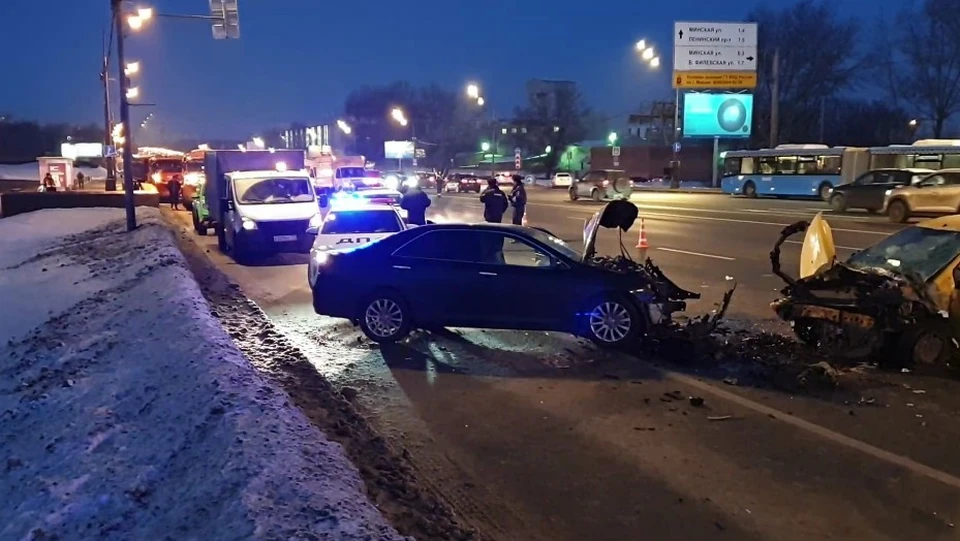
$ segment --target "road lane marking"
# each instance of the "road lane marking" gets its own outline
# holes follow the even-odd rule
[[[913,473],[942,483],[956,489],[960,489],[960,478],[945,472],[915,461],[905,456],[899,455],[829,429],[793,415],[759,403],[735,393],[720,388],[687,375],[665,370],[662,373],[669,378],[743,407],[763,415],[772,416],[779,420],[833,442],[861,452],[877,459],[900,467]]]
[[[659,247],[655,247],[656,250],[677,253],[695,256],[710,258],[728,261],[734,261],[737,259],[731,257],[715,255],[683,250],[668,248]]]
[[[859,251],[865,249],[861,248],[839,245],[835,245],[835,248],[854,251]],[[786,243],[791,244],[799,245],[803,245],[803,241],[787,240]]]

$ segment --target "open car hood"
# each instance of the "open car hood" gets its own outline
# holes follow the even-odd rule
[[[636,205],[624,200],[615,200],[606,204],[601,210],[597,212],[586,222],[583,232],[583,246],[582,263],[590,260],[595,254],[596,237],[600,227],[611,229],[618,228],[625,232],[629,230],[638,217],[639,211]]]
[[[799,275],[801,279],[809,277],[828,270],[834,265],[836,258],[836,249],[831,228],[827,221],[823,218],[822,213],[818,213],[810,222],[807,227],[801,251]]]

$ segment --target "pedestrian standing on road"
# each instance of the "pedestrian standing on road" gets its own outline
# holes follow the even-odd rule
[[[182,181],[180,175],[175,175],[168,183],[168,188],[171,201],[171,208],[175,210],[179,210],[179,205],[181,194],[181,189]]]
[[[527,203],[527,196],[523,179],[520,175],[516,174],[513,177],[514,186],[509,197],[510,201],[514,208],[512,224],[516,225],[522,225],[525,212],[525,208]]]
[[[53,178],[51,173],[47,172],[42,181],[42,187],[44,192],[56,192],[56,183]]]
[[[79,190],[83,190],[84,188],[85,181],[85,177],[82,171],[77,173],[76,182],[76,188]]]
[[[445,182],[444,177],[439,171],[435,171],[436,187],[435,185],[436,190],[436,194],[438,197],[441,196],[444,182]]]
[[[430,197],[417,186],[405,190],[400,203],[401,208],[407,211],[407,222],[412,225],[426,225],[426,221],[425,214],[426,210],[431,204]]]
[[[488,186],[480,196],[480,200],[484,207],[484,218],[487,223],[502,223],[503,215],[509,207],[509,200],[507,194],[501,190],[495,178],[491,178],[487,180]]]

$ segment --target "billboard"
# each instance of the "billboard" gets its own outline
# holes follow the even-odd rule
[[[684,94],[682,110],[683,114],[682,128],[684,137],[699,137],[742,138],[749,137],[751,133],[753,106],[753,94],[711,94],[690,92]]]
[[[386,159],[413,159],[415,150],[414,141],[384,141],[384,154]]]

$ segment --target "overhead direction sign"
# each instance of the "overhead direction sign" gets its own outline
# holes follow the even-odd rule
[[[701,71],[674,71],[673,87],[680,89],[751,89],[757,87],[757,73],[747,71],[741,72]]]
[[[736,88],[747,89],[756,87],[757,53],[757,23],[702,22],[676,22],[674,33],[674,73],[673,84],[674,88],[692,88],[701,89],[712,88],[723,89]]]
[[[757,47],[676,47],[674,57],[675,71],[757,71]]]

